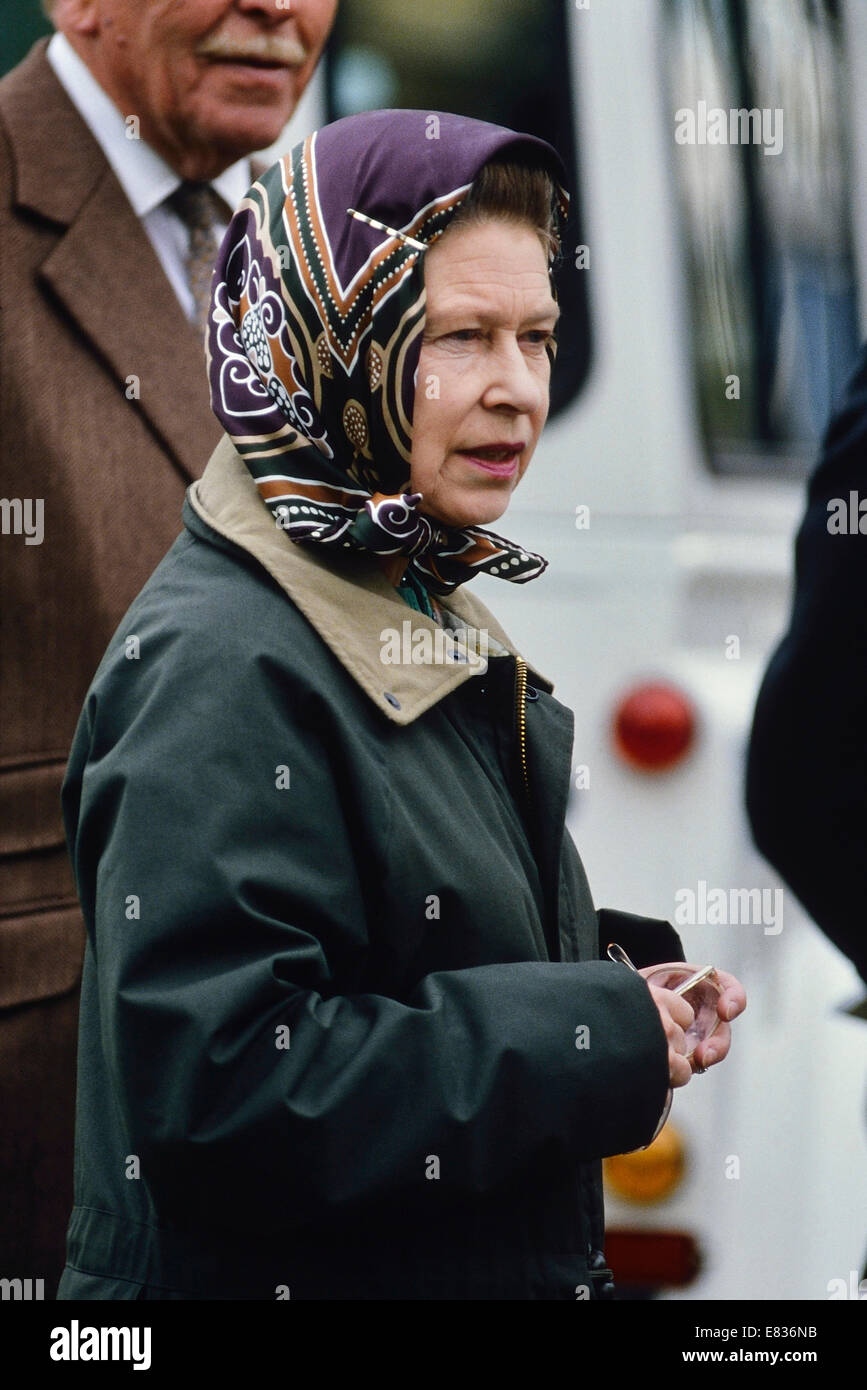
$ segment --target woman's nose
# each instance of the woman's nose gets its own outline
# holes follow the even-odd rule
[[[490,408],[508,407],[521,414],[533,414],[547,401],[549,389],[547,374],[540,374],[538,362],[528,360],[518,342],[513,342],[492,354],[489,365],[489,379],[483,395],[483,403]]]

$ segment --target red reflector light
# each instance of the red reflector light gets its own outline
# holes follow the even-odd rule
[[[635,688],[621,700],[614,713],[613,732],[615,746],[620,755],[631,765],[643,771],[660,771],[671,767],[683,758],[691,747],[695,736],[696,720],[692,703],[682,692],[673,686],[649,683]]]
[[[677,1288],[686,1286],[696,1278],[701,1268],[701,1254],[695,1237],[686,1232],[640,1229],[615,1229],[607,1229],[605,1240],[606,1261],[613,1272],[616,1285],[648,1289]]]

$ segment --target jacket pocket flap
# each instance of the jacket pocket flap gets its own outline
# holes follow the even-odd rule
[[[64,760],[53,760],[48,762],[0,768],[0,855],[11,855],[52,848],[65,843],[60,794],[66,765]]]
[[[75,986],[80,977],[85,939],[84,927],[79,905],[36,911],[0,920],[0,1007],[8,1008],[63,994]]]

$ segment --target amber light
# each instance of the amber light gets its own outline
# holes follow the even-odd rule
[[[683,1138],[675,1125],[670,1120],[648,1148],[609,1157],[602,1162],[606,1188],[621,1199],[638,1204],[652,1204],[666,1200],[681,1184],[685,1175],[687,1159]]]
[[[695,739],[696,719],[694,708],[687,696],[674,686],[662,683],[648,683],[633,688],[617,705],[613,721],[613,734],[615,746],[621,757],[632,766],[643,771],[663,771],[673,766],[686,756]]]

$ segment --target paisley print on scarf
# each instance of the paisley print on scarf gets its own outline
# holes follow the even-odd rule
[[[290,541],[368,550],[378,555],[406,554],[414,576],[440,597],[480,572],[522,583],[542,573],[548,562],[484,527],[448,527],[418,510],[421,494],[409,491],[413,403],[425,313],[423,250],[442,235],[484,163],[498,152],[534,157],[558,182],[558,216],[564,217],[569,201],[561,186],[562,166],[553,148],[538,139],[466,118],[436,113],[437,139],[430,140],[432,112],[383,110],[350,117],[319,130],[286,154],[252,186],[233,218],[223,242],[214,275],[207,352],[213,409],[249,468],[261,496]],[[355,208],[393,231],[383,231],[348,213]]]

